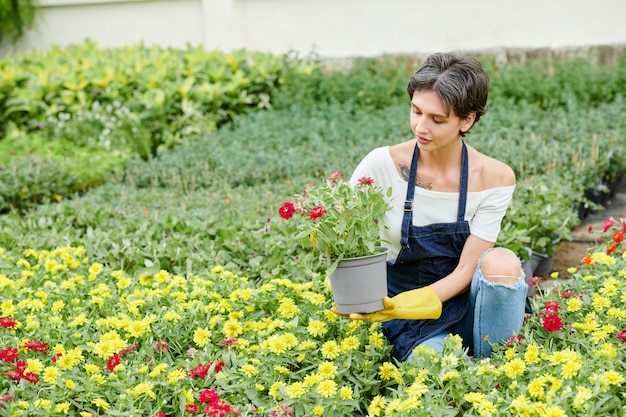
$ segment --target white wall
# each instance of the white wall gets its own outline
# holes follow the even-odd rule
[[[4,45],[0,50],[0,55],[33,49],[45,49],[53,45],[64,45],[82,42],[89,37],[105,48],[140,43],[179,47],[201,45],[208,49],[232,50],[241,48],[279,53],[294,50],[303,55],[314,52],[323,57],[335,58],[389,54],[422,54],[440,50],[479,50],[509,48],[560,48],[596,45],[626,45],[626,1],[620,0],[396,0],[40,0],[43,9],[35,27],[16,47]]]

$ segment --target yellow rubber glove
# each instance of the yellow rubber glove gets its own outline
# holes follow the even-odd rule
[[[350,314],[350,318],[354,320],[367,320],[375,322],[382,322],[394,319],[406,319],[410,320],[431,319],[437,319],[441,316],[442,308],[442,304],[436,292],[429,286],[417,289],[403,292],[391,298],[386,296],[383,301],[384,309],[376,312],[365,314],[360,314],[356,313]]]

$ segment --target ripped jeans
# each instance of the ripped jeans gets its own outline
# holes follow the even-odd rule
[[[497,283],[489,281],[483,274],[481,270],[481,262],[484,255],[494,249],[490,249],[481,255],[474,273],[470,287],[468,311],[460,321],[444,331],[424,341],[419,345],[432,347],[438,353],[442,352],[445,337],[449,334],[457,334],[462,337],[464,346],[469,350],[469,354],[477,358],[488,357],[492,351],[492,343],[497,343],[519,333],[523,324],[528,286],[525,279],[525,274],[520,265],[520,279],[512,284]],[[406,361],[412,361],[412,353]]]

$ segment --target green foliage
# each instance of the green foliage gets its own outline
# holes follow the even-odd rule
[[[39,0],[5,0],[0,3],[0,44],[6,40],[12,43],[16,42],[23,37],[26,29],[33,27],[38,12]]]
[[[72,119],[76,113],[93,111],[95,105],[105,108],[123,103],[128,116],[142,127],[141,141],[146,142],[145,132],[149,133],[149,147],[151,155],[199,133],[211,132],[237,115],[258,108],[269,107],[271,98],[281,81],[281,76],[288,66],[285,56],[240,51],[231,53],[208,52],[200,48],[190,46],[185,49],[165,49],[140,45],[111,49],[100,49],[92,41],[79,45],[52,49],[48,51],[34,51],[24,55],[0,61],[0,136],[6,132],[10,123],[22,131],[31,132],[50,122],[57,123],[59,116],[64,114]],[[137,146],[145,152],[146,143]]]

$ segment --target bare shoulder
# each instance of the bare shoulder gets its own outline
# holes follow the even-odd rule
[[[480,191],[493,188],[511,186],[516,184],[516,177],[514,171],[510,166],[503,162],[494,158],[481,153],[474,149],[468,146],[468,155],[470,159],[470,177],[479,179],[469,186],[476,191]]]

